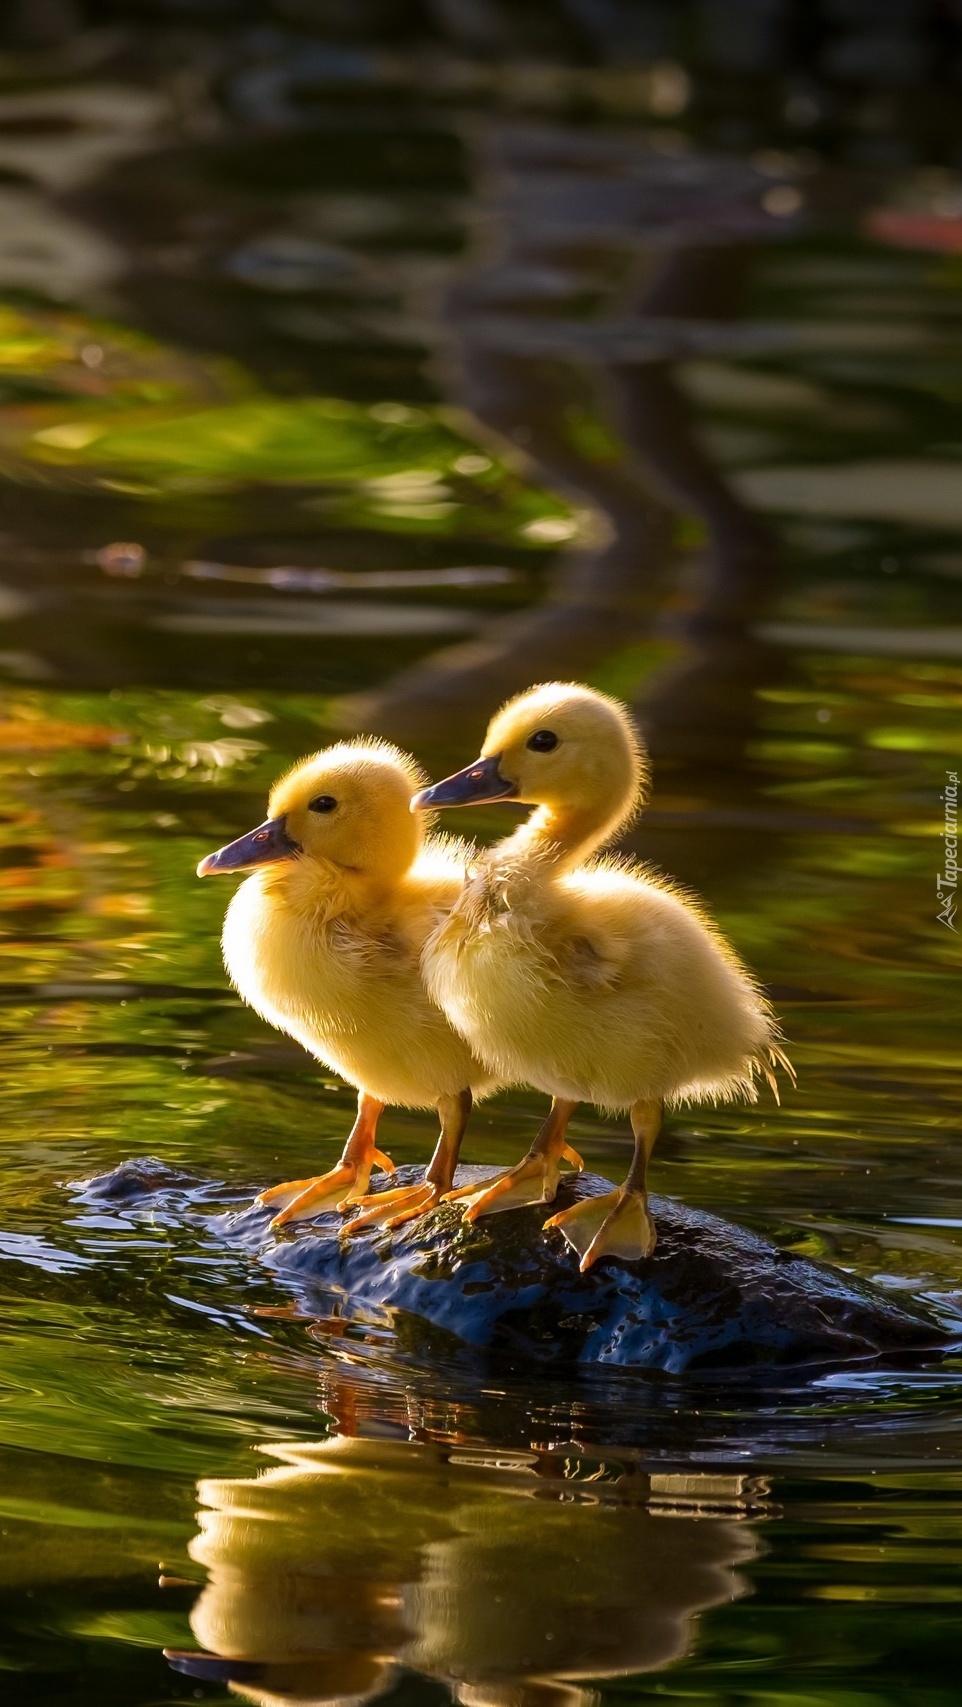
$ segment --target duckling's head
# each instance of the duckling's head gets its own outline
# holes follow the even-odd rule
[[[296,860],[387,884],[401,878],[415,861],[425,835],[424,815],[411,810],[412,797],[424,778],[412,758],[390,745],[373,740],[341,744],[303,759],[275,784],[270,794],[268,818],[261,826],[203,859],[197,869],[200,876],[239,871]]]
[[[548,808],[552,813],[576,813],[623,823],[639,806],[649,776],[646,757],[627,709],[617,701],[585,685],[546,682],[510,700],[491,720],[478,761],[455,775],[415,796],[414,806],[432,808],[512,799]]]

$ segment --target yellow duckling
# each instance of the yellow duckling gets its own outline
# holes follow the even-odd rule
[[[423,945],[464,884],[465,848],[450,838],[425,839],[425,816],[412,810],[412,795],[424,779],[411,758],[384,743],[358,740],[304,758],[272,788],[266,822],[200,862],[198,876],[251,870],[230,903],[223,928],[223,953],[231,981],[250,1007],[359,1089],[357,1118],[337,1167],[322,1176],[281,1184],[262,1193],[259,1202],[282,1205],[275,1227],[332,1207],[359,1204],[365,1212],[350,1223],[350,1233],[376,1220],[394,1226],[431,1208],[450,1188],[473,1096],[491,1091],[496,1081],[425,993],[419,962]],[[374,1162],[393,1172],[393,1163],[374,1146],[378,1119],[387,1104],[439,1109],[441,1136],[421,1186],[365,1196]]]
[[[773,1065],[788,1067],[772,1012],[744,966],[701,908],[667,881],[622,858],[591,858],[629,823],[642,801],[648,778],[647,761],[627,712],[619,703],[584,686],[549,682],[508,701],[490,724],[479,761],[415,797],[415,807],[442,807],[511,799],[538,807],[517,831],[488,852],[457,903],[425,945],[426,985],[458,1031],[500,1080],[527,1082],[552,1096],[552,1112],[526,1159],[491,1183],[452,1194],[469,1199],[468,1216],[555,1197],[568,1122],[583,1099],[610,1111],[630,1111],[635,1155],[623,1187],[552,1217],[587,1268],[602,1255],[641,1258],[655,1249],[655,1230],[647,1207],[646,1176],[666,1102],[756,1096],[755,1076],[761,1072],[775,1088]]]

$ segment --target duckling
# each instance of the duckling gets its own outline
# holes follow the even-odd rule
[[[496,1081],[427,995],[418,964],[422,946],[463,885],[466,849],[451,838],[425,838],[425,814],[412,811],[412,796],[425,779],[409,756],[378,740],[340,744],[303,759],[272,788],[266,822],[199,862],[198,876],[251,871],[228,906],[221,946],[233,986],[252,1008],[359,1090],[357,1117],[338,1165],[324,1175],[280,1184],[263,1192],[257,1202],[282,1206],[270,1225],[279,1227],[334,1206],[361,1208],[347,1230],[352,1234],[375,1221],[396,1226],[432,1207],[450,1189],[473,1098],[491,1091]],[[442,1133],[421,1185],[367,1195],[372,1166],[396,1171],[375,1143],[378,1119],[387,1104],[438,1109]]]
[[[462,1189],[469,1219],[518,1204],[554,1199],[569,1120],[579,1101],[591,1101],[609,1113],[628,1109],[635,1141],[634,1159],[622,1187],[581,1202],[545,1223],[560,1229],[587,1269],[602,1256],[646,1257],[657,1240],[647,1201],[647,1168],[661,1125],[664,1105],[699,1099],[757,1098],[756,1075],[762,1074],[777,1092],[773,1069],[778,1063],[791,1073],[772,1011],[744,966],[700,905],[671,882],[628,860],[595,855],[634,818],[648,786],[648,762],[625,707],[603,694],[577,684],[547,683],[510,700],[492,720],[478,761],[414,797],[417,809],[516,799],[537,808],[514,833],[487,852],[462,895],[425,944],[423,963],[427,988],[488,1068],[504,1080],[525,1081],[553,1097],[551,1111],[529,1154],[516,1167],[482,1186]]]

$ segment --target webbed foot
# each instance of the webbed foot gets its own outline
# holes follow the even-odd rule
[[[394,1163],[387,1156],[372,1146],[358,1161],[342,1161],[324,1175],[298,1181],[282,1183],[259,1194],[256,1203],[261,1206],[279,1203],[282,1210],[270,1222],[271,1229],[277,1229],[296,1221],[312,1217],[333,1208],[350,1204],[367,1193],[371,1172],[375,1163],[389,1173],[395,1173]]]
[[[557,1228],[580,1257],[580,1271],[584,1272],[603,1256],[620,1257],[627,1260],[636,1260],[652,1255],[656,1244],[656,1230],[648,1208],[646,1193],[623,1186],[601,1196],[585,1199],[549,1219],[544,1228]]]
[[[387,1230],[392,1230],[426,1213],[441,1201],[441,1188],[426,1179],[419,1184],[343,1201],[342,1208],[357,1207],[362,1211],[343,1228],[342,1236],[349,1237],[373,1225],[381,1225]]]
[[[533,1151],[512,1169],[481,1183],[459,1188],[446,1194],[443,1201],[459,1201],[466,1204],[465,1219],[472,1223],[485,1214],[496,1213],[526,1205],[551,1202],[556,1195],[560,1176],[560,1162],[563,1157],[580,1170],[584,1165],[582,1159],[570,1145],[565,1143],[554,1148],[548,1153]]]

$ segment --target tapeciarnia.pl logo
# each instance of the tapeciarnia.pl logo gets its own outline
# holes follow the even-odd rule
[[[946,774],[946,783],[941,796],[945,806],[943,834],[943,869],[936,878],[937,896],[937,921],[954,931],[957,906],[958,870],[958,773],[949,770]]]

